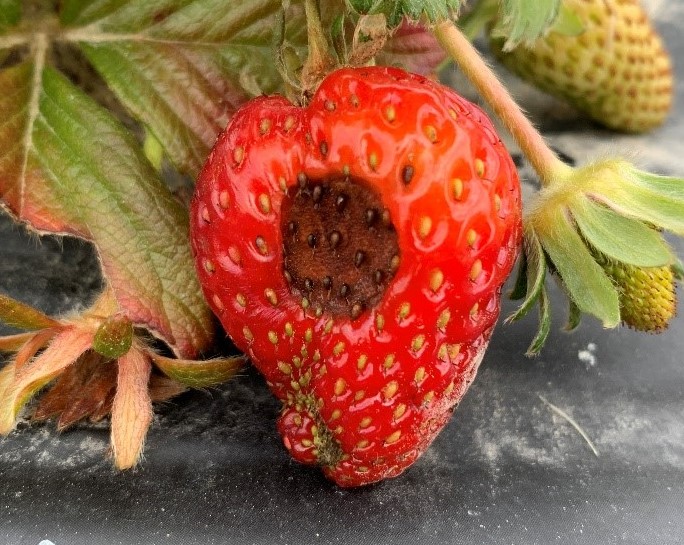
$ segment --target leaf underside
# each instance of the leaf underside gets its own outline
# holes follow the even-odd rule
[[[53,68],[29,59],[0,73],[0,196],[11,213],[41,231],[69,233],[95,242],[105,275],[120,307],[134,323],[144,325],[159,335],[182,354],[195,355],[207,345],[211,335],[211,323],[208,310],[200,295],[187,240],[187,212],[171,195],[142,154],[139,145],[117,120]]]
[[[545,33],[555,21],[560,9],[561,0],[503,0],[501,23],[497,30],[507,38],[503,50],[509,50],[522,43],[531,43]]]
[[[443,21],[448,19],[457,13],[462,4],[461,0],[348,0],[349,5],[356,11],[363,14],[381,14],[385,15],[391,27],[397,27],[405,17],[414,21],[422,20],[432,23]]]

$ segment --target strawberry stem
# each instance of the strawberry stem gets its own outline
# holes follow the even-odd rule
[[[539,176],[543,187],[549,186],[552,182],[569,177],[573,169],[564,163],[546,143],[541,135],[529,120],[504,86],[476,49],[461,31],[450,20],[435,25],[434,34],[444,49],[453,59],[500,119],[513,137]]]
[[[320,81],[335,64],[334,60],[329,52],[328,42],[321,21],[318,0],[305,0],[304,4],[307,24],[308,52],[308,56],[306,60],[302,72],[301,79],[302,86],[305,92],[310,92],[317,87]]]

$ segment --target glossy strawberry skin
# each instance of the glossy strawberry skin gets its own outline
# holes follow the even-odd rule
[[[377,67],[339,70],[325,79],[306,108],[296,107],[281,97],[261,97],[244,106],[221,134],[199,178],[191,212],[192,243],[205,296],[236,345],[250,356],[284,406],[278,427],[286,447],[298,461],[321,464],[326,475],[342,486],[358,486],[400,474],[426,449],[446,422],[474,377],[499,313],[500,290],[514,263],[520,238],[521,218],[519,185],[513,162],[484,113],[452,91],[430,80],[395,69]],[[303,293],[287,281],[282,212],[301,191],[303,178],[315,183],[341,178],[376,191],[396,233],[399,253],[392,276],[379,289],[379,295],[356,316],[314,307]],[[340,214],[340,227],[358,220]]]

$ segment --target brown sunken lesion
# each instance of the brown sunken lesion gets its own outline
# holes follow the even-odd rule
[[[329,314],[357,318],[378,303],[396,271],[400,255],[397,234],[388,211],[383,205],[378,193],[361,180],[348,176],[319,180],[313,180],[300,173],[297,187],[291,190],[283,202],[281,227],[283,240],[284,274],[294,295],[308,299],[312,308]]]

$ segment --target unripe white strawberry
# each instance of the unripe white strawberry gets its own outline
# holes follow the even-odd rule
[[[520,45],[510,52],[503,52],[504,39],[495,38],[491,40],[493,50],[502,63],[522,78],[549,93],[566,100],[605,126],[625,132],[645,132],[661,124],[671,108],[673,88],[671,60],[660,38],[638,0],[563,0],[563,9],[576,15],[583,28],[579,34],[571,35],[552,28],[546,35],[529,45]]]

